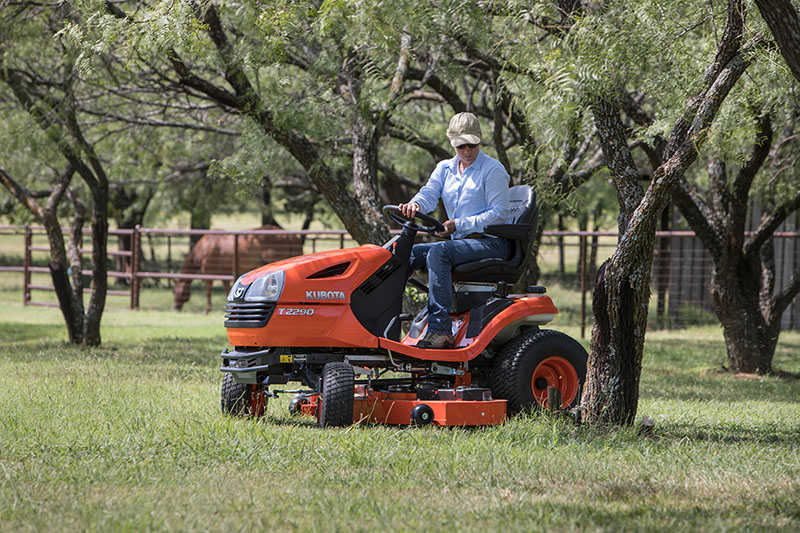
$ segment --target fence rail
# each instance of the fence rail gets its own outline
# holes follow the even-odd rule
[[[108,258],[116,265],[108,271],[109,278],[115,278],[127,286],[127,290],[107,290],[108,295],[129,298],[129,309],[138,309],[142,282],[164,280],[169,284],[184,280],[233,282],[241,273],[243,263],[259,259],[247,256],[251,251],[238,249],[241,238],[250,235],[295,235],[304,239],[304,251],[316,252],[320,247],[341,248],[354,242],[345,230],[185,230],[138,227],[134,229],[109,230],[109,240],[127,238],[131,249],[108,250]],[[657,231],[655,240],[656,254],[651,277],[657,302],[657,314],[678,315],[682,306],[689,304],[710,310],[708,287],[711,261],[709,255],[699,247],[693,231]],[[576,289],[580,292],[579,320],[583,336],[587,323],[587,299],[591,292],[597,265],[611,254],[617,243],[617,232],[571,231],[545,231],[542,236],[540,252],[559,264],[558,271],[574,276]],[[44,234],[44,228],[39,226],[0,226],[0,234],[22,234],[24,239],[22,265],[0,266],[0,272],[23,273],[23,301],[25,305],[56,305],[32,299],[32,291],[54,291],[53,286],[32,282],[32,274],[50,273],[49,267],[35,266],[32,255],[50,251],[49,246],[34,243],[34,239]],[[227,269],[210,263],[202,273],[188,271],[184,264],[183,272],[173,271],[184,263],[184,253],[178,253],[176,243],[179,238],[185,241],[207,235],[234,236],[233,261]],[[800,232],[783,231],[774,233],[776,240],[785,240],[787,244],[782,246],[794,255],[778,262],[790,273],[800,261]],[[800,328],[800,298],[796,300],[785,313],[783,328]],[[91,247],[80,247],[81,254],[91,254]],[[80,274],[90,278],[92,271],[85,268]],[[781,273],[775,279],[788,279],[785,271]],[[144,240],[147,244],[148,258],[143,247]],[[87,228],[83,232],[90,235],[91,230]],[[90,293],[88,286],[82,292]]]

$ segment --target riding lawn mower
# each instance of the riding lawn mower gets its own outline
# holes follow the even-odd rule
[[[510,240],[512,252],[508,258],[482,260],[453,266],[454,293],[452,315],[454,346],[449,349],[423,349],[415,346],[427,331],[427,308],[414,315],[402,313],[403,295],[408,284],[427,293],[427,285],[409,274],[409,258],[416,234],[444,231],[443,225],[435,218],[419,213],[413,219],[404,216],[396,206],[384,206],[384,214],[403,227],[400,233],[382,246],[368,244],[354,248],[320,252],[275,262],[240,276],[227,297],[225,328],[232,347],[221,352],[223,378],[221,394],[222,411],[231,415],[263,416],[269,398],[282,393],[295,394],[289,406],[291,412],[315,416],[320,427],[345,426],[362,421],[375,423],[456,426],[499,424],[514,413],[548,405],[548,389],[559,391],[563,410],[577,405],[586,374],[587,353],[579,343],[561,332],[539,329],[554,318],[558,311],[542,286],[529,286],[519,295],[510,292],[524,271],[530,242],[535,235],[537,210],[532,189],[525,185],[510,188],[510,223],[486,227],[485,234]],[[277,390],[290,382],[300,382],[304,389]]]

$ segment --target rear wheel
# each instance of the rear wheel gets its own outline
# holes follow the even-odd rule
[[[263,386],[258,385],[237,383],[234,379],[232,374],[226,372],[223,377],[221,392],[221,407],[224,414],[236,416],[247,416],[260,417],[264,414],[267,402],[267,398],[264,392]]]
[[[321,402],[317,408],[318,424],[322,427],[338,427],[351,425],[353,420],[355,376],[352,366],[344,362],[330,362],[324,366],[322,376],[322,389]]]
[[[501,350],[494,362],[491,379],[492,396],[495,398],[508,400],[508,410],[510,414],[537,407],[546,407],[548,385],[557,388],[561,393],[563,409],[571,408],[579,402],[579,395],[585,381],[587,356],[585,349],[575,340],[561,332],[546,330],[523,334],[509,341]]]

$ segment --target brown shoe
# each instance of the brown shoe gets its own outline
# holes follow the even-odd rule
[[[415,346],[419,348],[432,349],[446,349],[451,348],[454,342],[454,337],[448,334],[444,334],[428,331],[423,338]]]

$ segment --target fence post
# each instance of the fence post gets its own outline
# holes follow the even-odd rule
[[[167,236],[167,272],[170,273],[172,272],[171,249],[171,236],[169,233]],[[167,286],[172,288],[172,279],[167,277]]]
[[[340,235],[340,249],[343,249],[344,247],[344,243],[345,235],[344,230]]]
[[[30,288],[31,278],[31,271],[30,271],[32,259],[31,258],[32,232],[29,224],[26,224],[24,231],[24,246],[23,273],[23,305],[27,305],[31,300]]]
[[[562,402],[561,391],[557,388],[552,386],[548,386],[547,389],[548,405],[547,409],[551,412],[556,413],[560,412],[562,407]]]
[[[232,275],[233,273],[233,283],[238,278],[239,270],[239,256],[238,249],[239,251],[238,242],[238,233],[234,233],[233,237],[234,241],[234,253],[233,270]]]
[[[585,233],[582,233],[580,237],[580,280],[581,302],[580,322],[581,332],[581,338],[585,338],[586,312],[586,273],[587,267],[586,263],[587,255],[587,237]]]
[[[139,308],[139,290],[140,288],[138,275],[139,271],[140,243],[140,234],[141,226],[137,224],[134,229],[131,241],[131,302],[130,306],[133,311]]]

